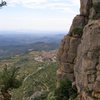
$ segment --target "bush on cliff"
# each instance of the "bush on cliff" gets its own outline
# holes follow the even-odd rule
[[[60,86],[55,90],[53,94],[49,94],[49,96],[47,100],[70,100],[68,99],[73,100],[75,99],[77,95],[77,91],[75,87],[72,87],[72,82],[70,80],[66,79],[61,81],[60,82]]]
[[[97,3],[93,4],[93,6],[95,10],[96,13],[93,19],[100,19],[100,3]]]
[[[72,34],[73,32],[73,36],[82,37],[83,31],[83,29],[79,28],[75,28],[74,30],[73,28]]]
[[[60,83],[60,87],[56,89],[55,93],[56,99],[57,100],[68,100],[70,99],[68,98],[73,99],[77,96],[77,90],[73,87],[72,86],[72,82],[70,80],[66,79],[64,81],[63,79]]]
[[[95,3],[93,6],[96,12],[96,13],[100,13],[100,3]]]
[[[97,13],[94,17],[93,19],[100,19],[100,13]]]

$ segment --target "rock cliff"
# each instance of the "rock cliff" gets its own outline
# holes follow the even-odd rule
[[[78,99],[81,100],[100,100],[100,0],[80,0],[80,6],[81,4],[80,10],[80,14],[75,17],[73,21],[70,29],[68,34],[66,35],[62,41],[58,52],[59,68],[57,71],[57,77],[58,81],[67,77],[70,80],[76,85],[78,92],[79,96]]]

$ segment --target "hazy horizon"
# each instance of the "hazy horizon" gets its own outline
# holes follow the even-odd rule
[[[63,32],[65,31],[33,31],[35,32],[29,31],[0,31],[0,35],[14,35],[12,34],[21,35],[19,34],[23,35],[27,34],[25,35],[42,35],[40,36],[44,35],[42,36],[47,35],[58,35],[63,34],[64,35],[68,33],[67,31]]]
[[[68,31],[73,19],[75,15],[79,13],[79,2],[80,4],[79,0],[72,1],[68,0],[4,0],[7,2],[7,6],[6,6],[1,9],[0,10],[0,31],[10,31],[27,32],[66,32]]]

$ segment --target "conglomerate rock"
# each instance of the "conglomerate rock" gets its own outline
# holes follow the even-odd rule
[[[58,52],[59,68],[57,71],[57,76],[58,82],[63,79],[66,78],[70,80],[75,83],[78,91],[78,99],[81,100],[94,100],[94,98],[98,100],[100,100],[100,16],[97,15],[100,15],[100,0],[80,0],[81,3],[80,14],[75,17],[73,21],[69,32],[64,38],[61,43],[61,45]]]

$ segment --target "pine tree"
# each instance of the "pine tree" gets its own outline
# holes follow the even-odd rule
[[[7,2],[2,0],[1,0],[0,7],[6,6],[7,4]]]

